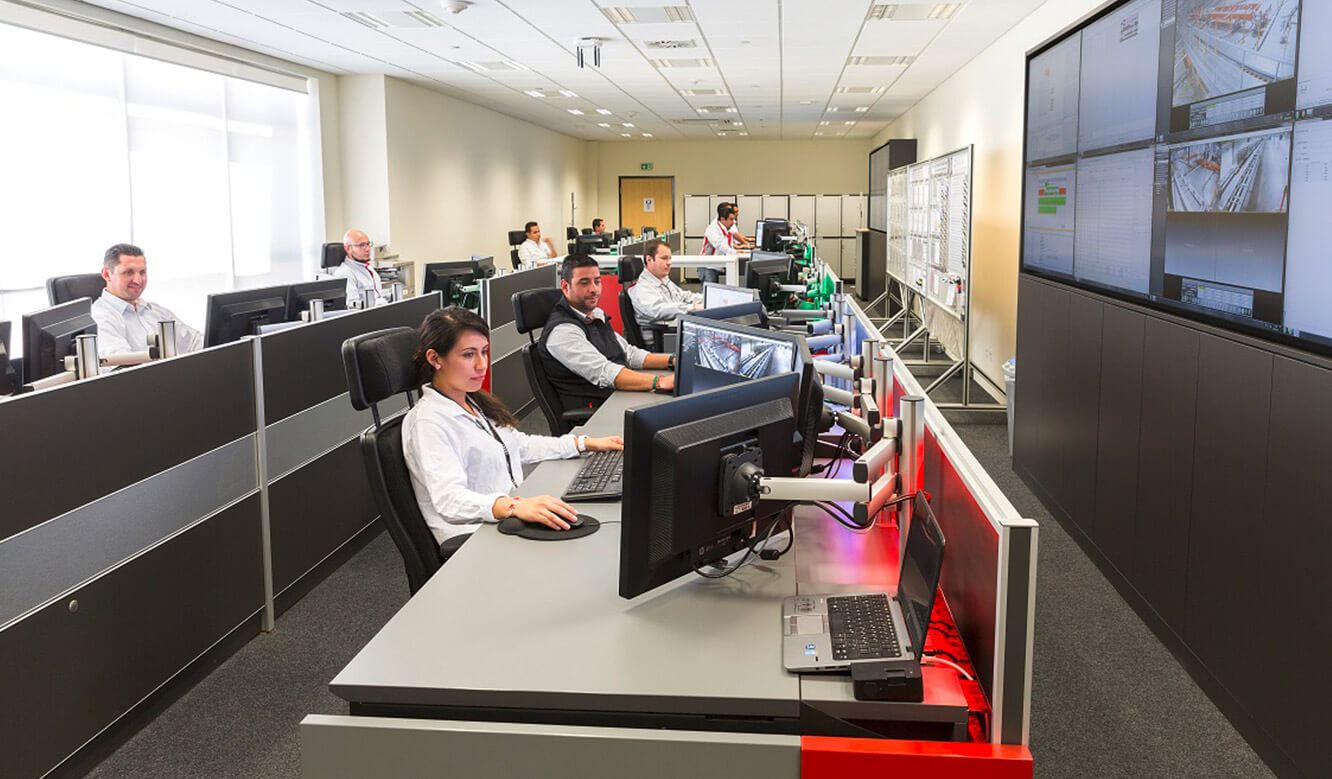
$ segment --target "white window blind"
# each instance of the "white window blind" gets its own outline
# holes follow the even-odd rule
[[[0,188],[0,222],[11,236],[24,236],[23,246],[12,245],[0,283],[0,318],[14,321],[12,352],[20,351],[19,315],[47,306],[44,281],[52,276],[100,272],[103,251],[116,242],[132,242],[145,250],[150,278],[144,298],[165,304],[193,326],[202,328],[206,295],[213,292],[300,280],[313,276],[323,233],[322,213],[316,211],[319,153],[314,98],[308,94],[139,56],[0,23],[0,104],[9,107],[7,120],[0,124],[0,148],[5,150],[8,186]]]

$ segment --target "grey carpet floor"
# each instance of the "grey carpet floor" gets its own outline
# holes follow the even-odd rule
[[[956,414],[954,426],[1020,513],[1041,523],[1030,744],[1039,777],[1260,777],[1272,774],[1012,471],[1003,415]],[[399,557],[390,539],[382,534],[278,620],[276,632],[255,638],[95,769],[94,777],[290,777],[300,775],[299,721],[309,713],[346,714],[345,704],[327,691],[327,683],[406,601],[407,588]],[[544,433],[544,421],[536,413],[524,419],[523,429]],[[957,389],[941,388],[941,398]]]

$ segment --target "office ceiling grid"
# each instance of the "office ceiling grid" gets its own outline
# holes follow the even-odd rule
[[[94,5],[339,74],[385,73],[571,135],[589,140],[870,138],[1038,6],[1044,0],[968,0],[964,2],[848,0],[88,0]],[[580,40],[598,38],[602,65],[595,67],[585,46],[585,68],[576,64]]]

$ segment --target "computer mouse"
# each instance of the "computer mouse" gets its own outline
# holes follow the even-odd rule
[[[577,514],[574,519],[565,521],[569,524],[570,528],[574,528],[582,526],[586,517],[585,515]]]

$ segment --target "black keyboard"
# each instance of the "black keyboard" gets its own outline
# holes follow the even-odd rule
[[[622,495],[622,477],[623,451],[592,452],[583,462],[579,470],[570,483],[562,498],[567,501],[620,499]]]
[[[829,631],[831,636],[834,659],[842,661],[897,657],[901,655],[888,596],[882,593],[863,595],[827,597]]]

